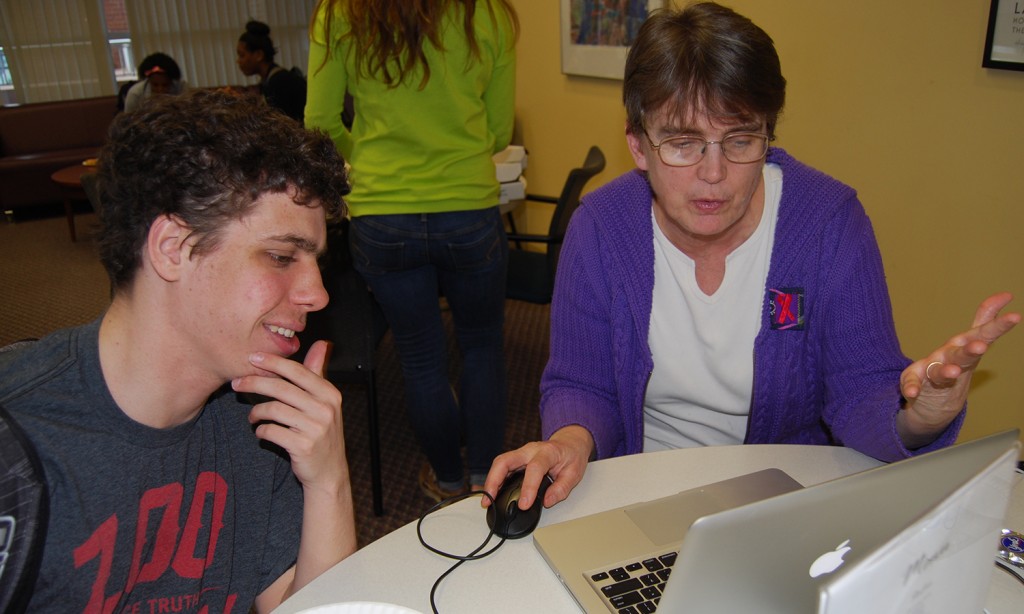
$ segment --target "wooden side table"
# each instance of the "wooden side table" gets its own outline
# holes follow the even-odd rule
[[[93,165],[77,164],[60,169],[52,174],[51,178],[60,188],[62,194],[64,207],[68,223],[70,237],[72,242],[76,242],[76,233],[74,219],[73,201],[88,200],[82,186],[81,177],[86,174],[96,173],[97,167]]]

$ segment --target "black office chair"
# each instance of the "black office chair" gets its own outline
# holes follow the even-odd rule
[[[548,233],[541,235],[510,232],[507,237],[516,247],[510,249],[509,255],[506,297],[541,304],[550,303],[561,246],[570,218],[578,206],[583,189],[588,181],[605,168],[605,158],[598,146],[592,146],[589,150],[583,165],[570,171],[560,196],[556,198],[528,193],[525,200],[550,203],[555,205]],[[548,245],[545,252],[537,252],[519,248],[522,243],[540,243]]]
[[[40,567],[49,511],[48,496],[42,465],[30,441],[6,410],[0,406],[0,612],[21,613],[26,611]]]
[[[340,388],[340,384],[360,384],[366,387],[367,403],[367,415],[374,513],[379,516],[384,514],[382,490],[381,463],[374,352],[387,329],[387,324],[382,312],[363,279],[352,266],[348,242],[348,220],[329,226],[328,251],[322,272],[323,281],[330,297],[329,305],[323,310],[308,314],[306,328],[300,336],[303,349],[317,339],[327,339],[334,345],[325,370],[326,378]]]

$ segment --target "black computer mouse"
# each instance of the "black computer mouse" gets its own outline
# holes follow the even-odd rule
[[[509,539],[518,539],[529,535],[537,527],[543,507],[543,500],[547,489],[553,481],[549,476],[545,475],[538,490],[537,496],[532,505],[526,510],[519,510],[518,503],[522,485],[526,470],[520,469],[509,474],[499,489],[494,501],[487,509],[486,518],[488,525],[497,536]]]

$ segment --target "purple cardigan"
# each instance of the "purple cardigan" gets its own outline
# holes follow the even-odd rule
[[[786,443],[848,446],[882,461],[892,461],[953,444],[964,418],[964,411],[931,445],[910,452],[896,433],[895,419],[901,403],[899,376],[910,361],[901,352],[895,331],[880,253],[870,223],[853,189],[799,162],[779,148],[771,148],[767,160],[782,168],[783,188],[762,313],[762,324],[755,342],[752,404],[745,443]],[[561,254],[552,305],[550,357],[541,381],[541,413],[544,438],[565,425],[581,424],[593,434],[598,459],[643,451],[643,400],[653,364],[648,338],[654,279],[654,254],[650,188],[640,171],[630,171],[588,195],[572,218]]]

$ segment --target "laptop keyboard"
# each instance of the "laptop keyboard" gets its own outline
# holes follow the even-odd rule
[[[648,557],[638,560],[617,564],[607,569],[591,571],[586,574],[591,584],[602,596],[612,612],[620,614],[648,614],[656,611],[663,591],[677,557],[676,550],[659,555]]]

